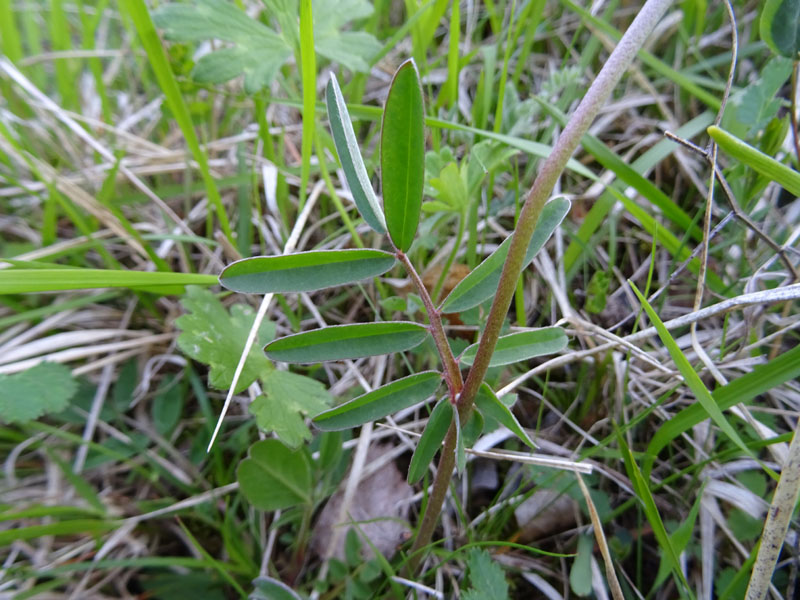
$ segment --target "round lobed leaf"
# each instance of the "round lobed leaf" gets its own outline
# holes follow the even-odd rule
[[[273,511],[311,502],[312,479],[311,468],[305,449],[290,450],[278,440],[268,439],[256,443],[251,446],[247,458],[241,461],[237,469],[237,478],[241,492],[254,507],[265,511]]]

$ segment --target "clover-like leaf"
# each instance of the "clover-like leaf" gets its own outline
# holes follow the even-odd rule
[[[299,505],[311,503],[312,477],[310,461],[304,448],[293,451],[289,449],[278,440],[268,439],[256,443],[251,446],[247,458],[241,461],[237,469],[237,478],[241,492],[253,506],[261,510],[270,511],[288,508]]]
[[[797,60],[800,56],[800,0],[765,0],[760,23],[760,36],[775,53]]]
[[[220,83],[242,74],[245,76],[245,92],[254,93],[270,83],[280,68],[292,56],[292,47],[273,30],[256,20],[251,18],[234,3],[223,0],[197,0],[190,4],[171,3],[161,6],[153,15],[153,22],[164,31],[167,39],[185,42],[194,42],[213,39],[217,39],[234,45],[205,55],[198,60],[193,72],[196,80],[207,83]]]

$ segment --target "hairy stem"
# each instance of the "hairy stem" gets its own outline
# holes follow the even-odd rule
[[[459,417],[471,413],[474,398],[485,375],[520,275],[525,253],[542,210],[557,181],[584,134],[647,38],[671,4],[673,0],[648,0],[645,4],[611,54],[556,142],[550,155],[543,163],[531,189],[528,193],[516,227],[484,332],[481,338],[476,357],[457,402]],[[455,435],[451,427],[440,459],[436,481],[412,550],[420,551],[428,542],[442,508],[455,460]],[[421,556],[415,559],[414,566],[419,564]],[[440,483],[439,478],[446,479],[445,483]]]

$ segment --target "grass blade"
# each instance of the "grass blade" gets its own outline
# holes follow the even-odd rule
[[[654,310],[632,281],[628,281],[640,301],[649,318],[653,324],[686,383],[708,415],[733,442],[748,455],[752,457],[752,452],[747,447],[728,421],[706,387],[677,344],[672,336]]]
[[[185,285],[215,285],[218,279],[212,275],[197,274],[91,269],[8,269],[0,270],[0,295],[68,290],[114,288],[128,288],[155,292],[162,294],[173,294],[182,293]]]

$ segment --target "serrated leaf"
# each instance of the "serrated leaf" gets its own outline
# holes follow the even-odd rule
[[[424,113],[421,84],[415,63],[410,58],[398,68],[394,76],[383,113],[381,140],[381,170],[382,190],[387,228],[392,241],[399,250],[406,252],[414,240],[420,215],[424,178]]]
[[[368,72],[373,58],[381,51],[382,46],[374,36],[363,31],[341,31],[347,22],[368,17],[373,13],[373,6],[365,0],[315,0],[313,4],[315,48],[319,54],[354,71]]]
[[[335,75],[332,72],[326,91],[326,98],[327,108],[332,134],[338,155],[349,187],[359,212],[370,227],[378,233],[382,234],[386,233],[385,219],[367,173],[347,108]]]
[[[785,56],[796,61],[800,55],[800,0],[767,0],[764,5],[760,23],[760,34],[762,38],[775,53]]]
[[[472,548],[469,553],[467,563],[471,588],[463,593],[463,600],[508,600],[508,584],[505,578],[503,570],[497,563],[492,560],[488,552],[482,549]]]
[[[288,447],[297,448],[305,441],[311,440],[311,433],[305,424],[304,417],[314,415],[328,408],[333,400],[330,394],[322,383],[308,377],[286,371],[273,370],[262,378],[263,395],[259,395],[250,406],[248,411],[256,417],[258,427],[267,433],[274,432]]]
[[[486,383],[482,383],[475,400],[475,404],[477,408],[485,417],[489,417],[495,420],[515,434],[518,438],[531,448],[535,450],[536,446],[521,426],[516,418],[509,408],[497,397],[493,391]]]
[[[63,365],[54,363],[42,363],[22,372],[10,375],[0,374],[0,422],[9,423],[22,423],[36,419],[46,414],[59,412],[65,409],[78,388],[69,368]]]
[[[453,420],[453,408],[449,401],[445,399],[440,401],[434,408],[418,442],[410,463],[407,481],[413,485],[421,479],[439,449]]]
[[[280,68],[292,56],[292,47],[280,36],[267,26],[251,18],[233,3],[222,0],[198,0],[191,4],[172,3],[160,7],[153,15],[153,22],[164,30],[166,39],[187,42],[197,42],[205,40],[216,39],[235,44],[233,48],[225,48],[205,55],[199,59],[193,72],[194,77],[200,81],[212,83],[221,83],[239,75],[245,74],[245,91],[252,94],[270,83]]]
[[[234,45],[202,56],[196,64],[193,75],[198,82],[220,83],[241,75],[245,75],[245,92],[254,93],[267,86],[276,76],[280,68],[292,55],[299,42],[297,30],[297,2],[268,0],[269,14],[281,25],[281,34],[249,16],[234,3],[223,0],[198,0],[190,4],[171,3],[161,7],[153,13],[153,21],[164,30],[166,39],[187,42],[198,42],[208,40],[220,40]],[[332,0],[318,0],[313,3],[315,50],[320,54],[353,70],[365,72],[369,70],[369,59],[381,50],[381,45],[371,33],[342,31],[343,26],[350,20],[372,14],[372,6],[363,0],[347,0],[343,2]]]
[[[363,249],[301,252],[294,254],[275,256],[264,256],[242,259],[227,266],[219,276],[220,284],[229,289],[242,293],[278,293],[312,291],[359,281],[385,273],[395,264],[394,255],[379,250]]]
[[[234,304],[228,313],[213,293],[201,288],[189,287],[181,303],[188,314],[179,317],[175,323],[182,331],[178,338],[178,345],[185,355],[210,366],[209,382],[211,386],[220,389],[228,389],[233,381],[233,376],[256,314],[251,307],[243,304]],[[245,389],[259,376],[273,367],[257,347],[271,340],[275,334],[275,324],[266,320],[260,327],[257,343],[251,350],[246,361],[237,386],[236,393]]]
[[[431,211],[432,205],[436,205],[436,210],[445,210],[458,213],[462,213],[466,209],[468,202],[468,198],[466,186],[459,170],[454,161],[446,165],[441,171],[439,176],[430,180],[430,184],[438,193],[439,202],[429,202],[425,204],[426,211]],[[441,203],[445,206],[440,208]]]
[[[358,426],[370,421],[376,420],[423,401],[434,394],[441,381],[441,376],[438,372],[427,371],[400,379],[372,391],[314,417],[313,422],[319,429],[326,431],[346,429]]]
[[[289,449],[278,440],[269,439],[255,443],[250,447],[247,458],[241,461],[237,469],[237,477],[240,491],[253,506],[264,511],[273,511],[311,503],[312,477],[310,462],[304,448],[293,451]]]
[[[566,347],[568,340],[563,330],[559,327],[549,327],[513,333],[499,338],[489,364],[490,368],[514,363],[535,357],[554,353]],[[473,364],[479,346],[478,342],[468,347],[461,355],[460,362],[469,366]]]
[[[455,287],[447,297],[441,307],[443,312],[448,313],[462,312],[478,305],[492,297],[496,292],[502,270],[511,242],[510,236],[488,257]],[[540,218],[530,242],[524,260],[523,269],[530,263],[565,217],[571,206],[570,201],[562,197],[558,197],[548,202],[543,209]]]
[[[422,343],[428,332],[424,326],[409,322],[383,322],[333,326],[288,336],[274,341],[263,349],[270,359],[286,362],[301,363],[313,363],[331,360],[343,360],[403,351],[408,350]]]

